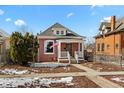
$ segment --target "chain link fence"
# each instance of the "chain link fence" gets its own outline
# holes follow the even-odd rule
[[[121,66],[121,67],[124,66],[124,56],[120,55],[108,55],[100,54],[98,55],[94,55],[94,62],[99,62],[106,63],[115,64]]]

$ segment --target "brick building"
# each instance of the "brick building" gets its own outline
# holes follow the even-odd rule
[[[120,18],[121,19],[116,20],[116,16],[112,16],[110,22],[103,22],[100,24],[99,33],[95,36],[96,48],[96,55],[102,55],[113,56],[117,56],[121,55],[124,56],[124,17]]]

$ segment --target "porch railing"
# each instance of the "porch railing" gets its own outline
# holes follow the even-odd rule
[[[74,55],[77,62],[78,64],[80,60],[84,60],[84,55],[83,57],[82,51],[75,51],[75,55]]]
[[[63,61],[68,60],[70,65],[71,62],[70,61],[70,56],[69,51],[61,51],[60,55],[59,56],[58,61],[59,63],[61,59],[62,61],[65,60]]]

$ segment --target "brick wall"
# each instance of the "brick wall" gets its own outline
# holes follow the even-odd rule
[[[119,33],[117,34],[113,35],[115,34],[104,37],[98,38],[96,40],[96,54],[101,54],[114,55],[119,55],[119,51],[120,47],[116,48],[116,44],[118,44],[120,46],[121,45],[120,42],[120,34]],[[104,43],[104,51],[101,51],[101,44]],[[100,51],[97,51],[98,48],[98,44],[100,44]],[[106,46],[110,45],[109,46],[109,47]]]
[[[39,61],[43,61],[47,62],[52,61],[57,61],[57,58],[56,60],[57,57],[57,53],[58,55],[57,50],[57,46],[54,47],[54,54],[44,54],[44,41],[47,39],[40,39],[39,42]],[[55,39],[54,42],[56,41]]]

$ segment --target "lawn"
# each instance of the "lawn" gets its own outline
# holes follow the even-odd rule
[[[103,77],[117,84],[119,84],[119,85],[124,87],[124,75],[107,75],[103,76]]]
[[[39,73],[39,74],[42,73],[61,73],[76,72],[84,72],[86,71],[82,70],[70,65],[62,67],[36,67],[38,68],[34,67],[26,67],[18,65],[7,65],[0,68],[0,74],[26,74]]]
[[[101,72],[106,71],[124,71],[124,68],[122,68],[119,66],[112,64],[102,63],[88,62],[87,63],[83,63],[82,65],[90,68]]]
[[[100,88],[99,86],[84,76],[78,76],[74,77],[62,77],[46,78],[41,78],[37,77],[33,78],[0,78],[0,88],[39,88],[37,87],[42,88]]]

